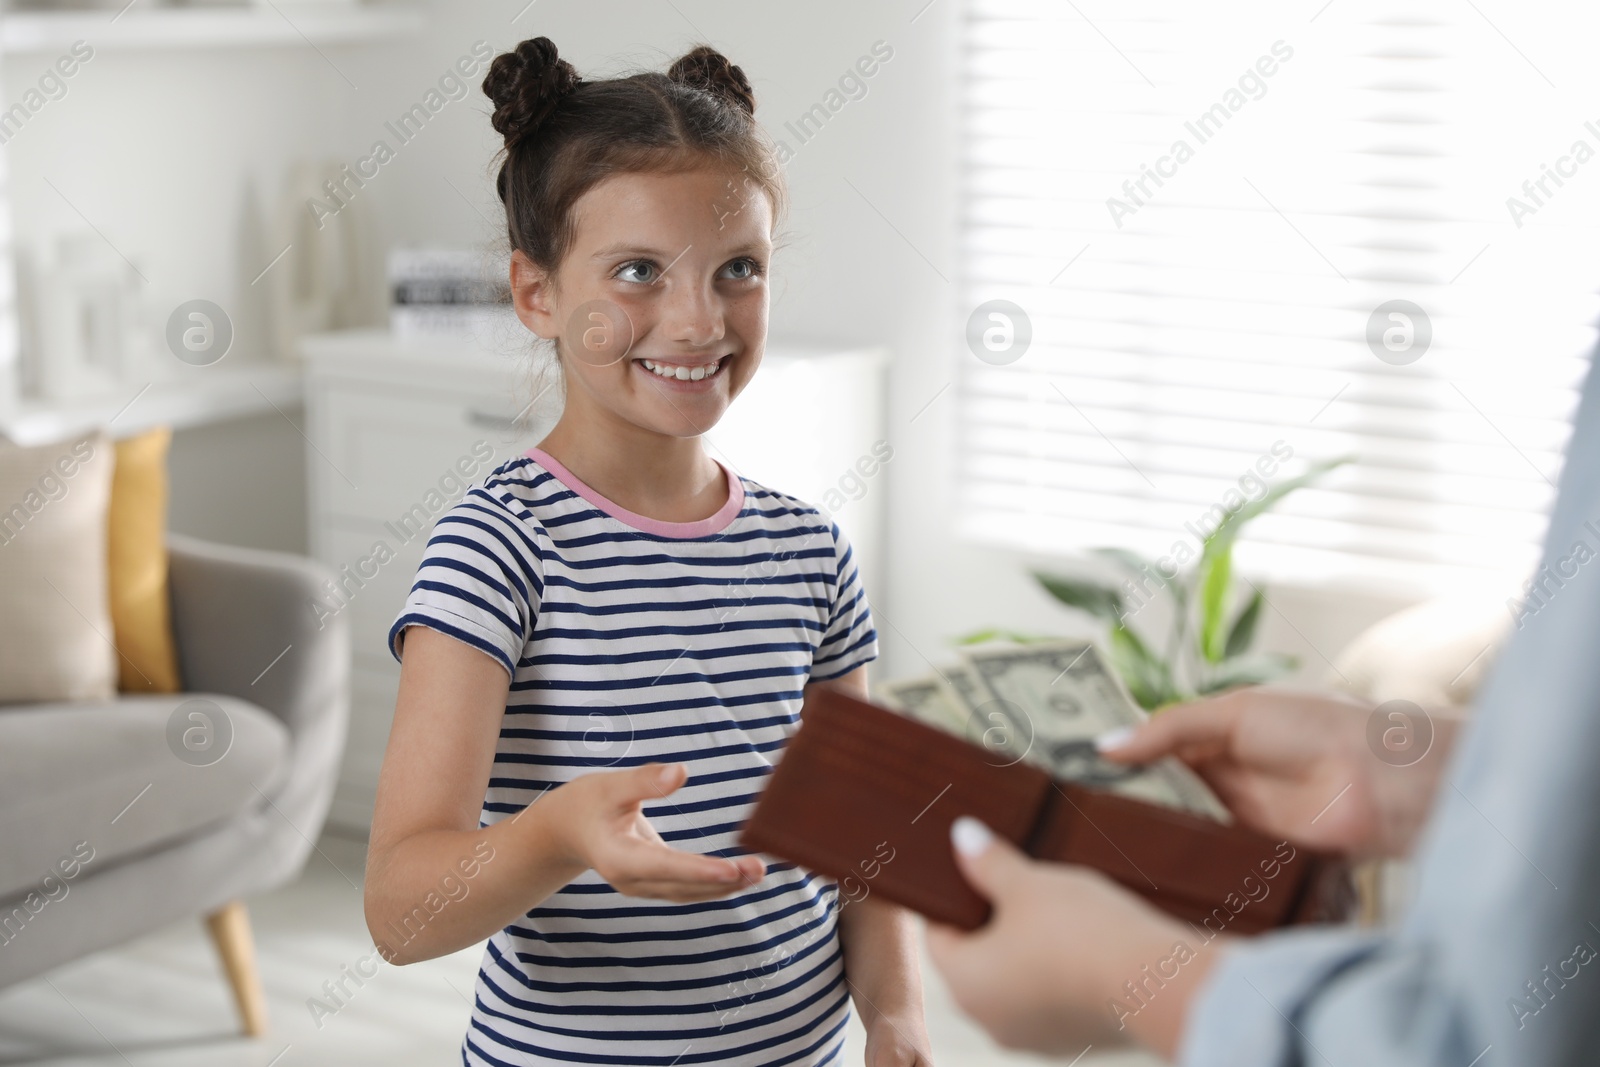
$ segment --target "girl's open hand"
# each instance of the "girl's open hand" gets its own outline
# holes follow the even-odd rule
[[[682,785],[688,774],[684,765],[652,763],[633,768],[582,775],[552,792],[548,799],[563,808],[557,821],[563,829],[565,846],[576,862],[593,869],[609,884],[625,895],[691,902],[720,898],[763,879],[766,865],[758,856],[748,855],[731,859],[697,854],[669,847],[643,814],[643,803],[663,799]]]

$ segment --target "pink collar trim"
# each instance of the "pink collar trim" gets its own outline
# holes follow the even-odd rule
[[[694,538],[710,536],[723,532],[742,511],[745,497],[742,479],[717,458],[712,457],[725,474],[728,490],[727,500],[717,512],[704,519],[691,522],[672,522],[655,519],[635,513],[608,499],[579,479],[559,461],[539,447],[533,447],[523,454],[544,467],[560,482],[577,495],[606,514],[642,532],[669,538]]]

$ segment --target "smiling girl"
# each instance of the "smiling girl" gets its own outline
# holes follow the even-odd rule
[[[852,994],[866,1030],[868,1066],[929,1064],[911,919],[871,897],[841,909],[833,881],[737,847],[736,836],[792,732],[809,686],[844,687],[863,695],[878,641],[852,550],[838,526],[809,504],[745,478],[705,453],[701,440],[758,371],[766,341],[772,237],[785,193],[744,72],[704,45],[659,72],[585,82],[542,36],[496,58],[483,84],[507,152],[496,183],[507,214],[514,310],[532,333],[553,343],[567,394],[560,420],[538,446],[501,466],[438,521],[389,642],[403,669],[371,833],[365,900],[368,925],[388,961],[408,964],[487,940],[462,1055],[464,1064],[838,1063]]]

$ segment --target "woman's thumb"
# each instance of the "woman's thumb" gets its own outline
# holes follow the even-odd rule
[[[1008,841],[998,837],[987,825],[977,818],[963,815],[951,824],[951,840],[958,865],[969,883],[985,898],[994,901],[1004,896],[1007,887],[1026,861],[1024,854]]]

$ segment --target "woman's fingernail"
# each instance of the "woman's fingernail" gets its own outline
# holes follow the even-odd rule
[[[1123,726],[1106,732],[1095,738],[1095,746],[1098,751],[1103,752],[1123,746],[1130,740],[1135,732],[1135,728],[1130,726]]]
[[[992,831],[981,821],[973,817],[963,815],[954,820],[951,826],[951,838],[954,846],[963,856],[974,857],[980,854],[987,848],[993,837]]]

